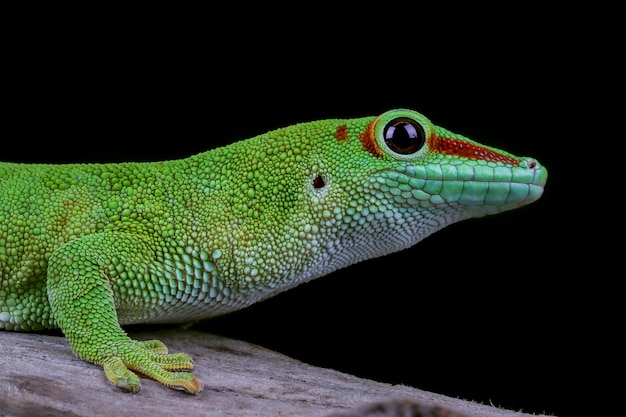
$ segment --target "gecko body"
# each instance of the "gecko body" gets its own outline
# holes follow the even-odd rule
[[[110,382],[133,393],[141,388],[137,372],[175,388],[197,394],[203,385],[191,372],[193,359],[183,353],[170,354],[160,341],[132,341],[121,326],[136,323],[167,323],[196,321],[235,311],[321,276],[365,260],[406,249],[444,227],[460,221],[514,209],[536,201],[542,195],[548,171],[534,158],[514,156],[434,125],[422,114],[406,109],[395,109],[377,116],[349,119],[332,119],[297,124],[182,159],[158,162],[91,164],[0,164],[0,329],[11,331],[34,331],[60,328],[78,357],[103,367]]]

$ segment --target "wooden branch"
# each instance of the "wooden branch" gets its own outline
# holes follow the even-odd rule
[[[60,336],[0,331],[0,416],[123,416],[195,416],[238,416],[358,417],[373,416],[472,417],[527,417],[531,415],[440,395],[404,386],[375,382],[332,370],[312,366],[252,344],[205,333],[177,328],[157,331],[132,332],[131,336],[139,340],[158,339],[164,342],[172,352],[186,352],[195,359],[194,374],[206,384],[204,390],[195,396],[168,388],[150,379],[142,378],[142,390],[135,394],[126,393],[109,383],[101,368],[78,359],[71,351],[67,340]]]

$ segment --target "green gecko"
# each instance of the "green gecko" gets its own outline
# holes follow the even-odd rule
[[[90,164],[38,164],[0,163],[0,329],[15,331],[62,330],[76,356],[102,367],[112,384],[134,393],[140,389],[139,374],[196,395],[204,385],[191,372],[194,363],[186,353],[171,353],[159,340],[133,341],[121,327],[128,324],[193,322],[232,312],[349,265],[409,248],[431,234],[455,222],[511,210],[536,201],[542,195],[548,172],[538,161],[486,146],[435,125],[419,112],[397,108],[374,117],[324,120],[297,124],[182,159],[158,162]]]

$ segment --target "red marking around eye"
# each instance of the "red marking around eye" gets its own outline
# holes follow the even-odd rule
[[[382,157],[383,155],[377,145],[375,140],[374,133],[374,129],[378,119],[374,119],[371,123],[370,122],[363,133],[359,135],[359,139],[364,149],[369,152],[375,157]]]
[[[337,128],[335,135],[334,135],[336,139],[340,141],[347,140],[348,138],[347,130],[347,126],[346,125],[342,125]]]
[[[519,161],[514,158],[497,152],[493,150],[470,143],[460,139],[441,137],[433,135],[429,140],[429,144],[431,149],[442,154],[459,156],[468,158],[469,159],[481,160],[493,162],[498,162],[515,166],[519,166]]]

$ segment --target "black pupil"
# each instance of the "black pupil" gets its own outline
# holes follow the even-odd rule
[[[413,154],[421,149],[425,142],[425,134],[422,126],[413,120],[408,118],[398,118],[391,121],[386,125],[383,133],[385,142],[390,149],[398,154],[407,155]]]

